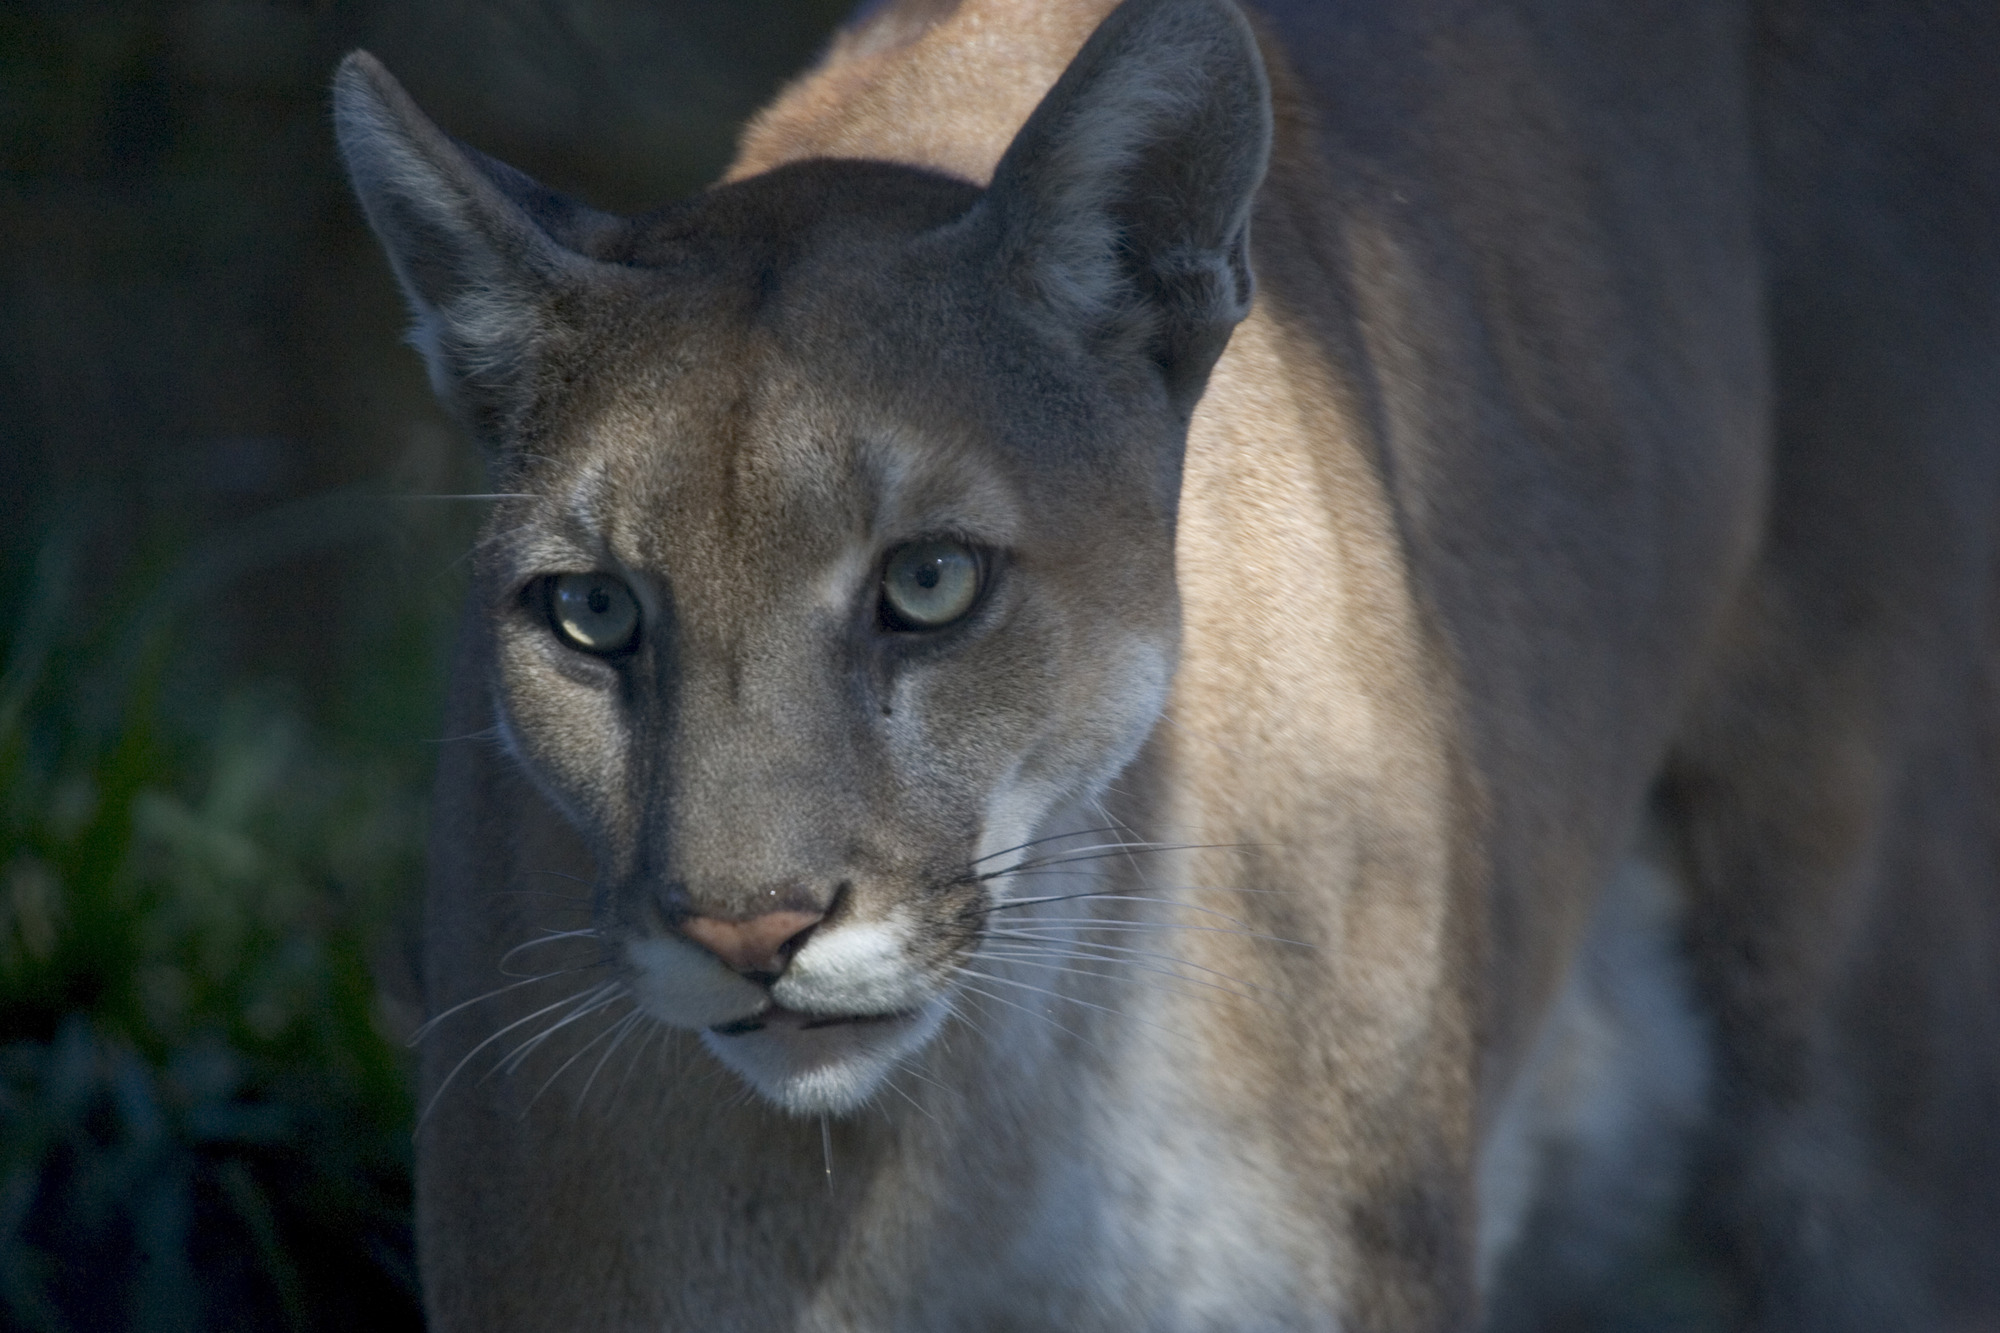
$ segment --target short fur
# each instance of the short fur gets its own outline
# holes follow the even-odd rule
[[[1677,1224],[1727,1284],[1733,1322],[1766,1330],[1972,1329],[2000,1324],[2000,738],[1994,633],[2000,389],[2000,7],[1829,0],[1269,4],[1251,26],[1223,0],[895,0],[871,8],[749,129],[729,180],[695,201],[629,223],[576,206],[448,139],[362,54],[336,80],[337,125],[359,193],[410,296],[434,382],[489,448],[499,482],[457,663],[452,735],[439,780],[427,929],[419,1226],[427,1303],[438,1330],[1447,1329],[1616,1320],[1619,1280]],[[937,535],[987,551],[987,592],[966,621],[928,636],[886,627],[875,601],[885,551]],[[623,578],[643,610],[637,647],[608,659],[563,645],[544,604],[547,576],[592,570]],[[775,979],[733,973],[677,926],[777,909],[825,916]],[[843,1021],[787,1034],[755,1027],[770,1004]]]

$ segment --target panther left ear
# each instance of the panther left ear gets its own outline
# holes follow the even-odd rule
[[[333,83],[334,122],[342,154],[366,216],[384,246],[414,314],[412,340],[424,354],[435,390],[489,446],[502,446],[531,389],[538,358],[555,330],[555,300],[591,266],[586,256],[620,229],[618,219],[563,199],[516,170],[458,143],[433,124],[373,56],[355,51],[341,63]]]
[[[1252,31],[1229,0],[1127,0],[1101,24],[1013,140],[978,208],[997,231],[998,278],[1091,345],[1148,357],[1161,370],[1169,399],[1184,418],[1190,414],[1231,331],[1249,310],[1253,289],[1247,234],[1254,196],[1266,169],[1272,133],[1268,83]]]

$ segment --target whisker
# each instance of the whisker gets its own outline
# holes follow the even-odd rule
[[[1094,1050],[1101,1050],[1095,1042],[1057,1021],[1049,1015],[975,986],[959,981],[959,990],[989,999],[1041,1019],[1060,1031],[1083,1042]]]
[[[1058,902],[1085,900],[1115,902],[1145,902],[1197,913],[1233,923],[1233,927],[1220,927],[1136,917],[1093,916],[1064,918],[1039,915],[1008,919],[1028,924],[1073,924],[1099,926],[1108,929],[1146,929],[1219,930],[1234,934],[1256,933],[1253,923],[1223,911],[1176,899],[1108,892],[1056,895],[1033,899],[1007,899],[988,904],[982,911],[989,916],[1001,908],[1042,906]]]
[[[631,1031],[645,1016],[636,1006],[612,1026],[618,1033],[593,1068],[582,1089],[572,1110],[572,1121],[579,1117],[595,1080]]]
[[[579,972],[588,971],[610,966],[613,961],[608,957],[601,955],[590,962],[579,962],[572,966],[560,970],[564,972]],[[502,969],[502,975],[519,977],[524,975]]]
[[[977,977],[1000,984],[1012,985],[1024,990],[1049,996],[1056,999],[1122,1017],[1154,1027],[1158,1030],[1177,1037],[1182,1035],[1116,1008],[1084,1000],[1058,991],[1031,985],[1014,979],[975,970],[961,964],[957,969],[960,973]]]
[[[409,1047],[415,1047],[441,1022],[464,1009],[535,982],[588,970],[594,965],[559,969],[515,981],[453,1005],[428,1019],[417,1028],[408,1041]]]
[[[1108,825],[1099,827],[1049,835],[995,851],[975,859],[967,864],[974,865],[1031,847],[1071,837],[1079,837],[1118,832],[1118,827]]]
[[[1299,889],[1257,888],[1226,884],[1182,883],[1158,892],[1207,892],[1249,895],[1295,895]],[[1035,870],[1022,873],[1021,878],[1062,876],[1073,877],[1099,877],[1101,872],[1089,871]],[[1082,896],[1125,896],[1123,890],[1108,890],[1090,892]],[[1146,889],[1153,890],[1156,886],[1146,885]]]
[[[600,988],[591,1002],[556,1021],[536,1035],[521,1042],[482,1076],[482,1081],[496,1073],[514,1074],[539,1046],[568,1026],[598,1011],[622,997],[624,988],[619,983],[607,982]]]
[[[1179,899],[1150,894],[1137,894],[1114,890],[1088,890],[1072,893],[1041,895],[1028,898],[1007,897],[995,899],[979,910],[989,913],[1000,910],[1076,901],[1145,902],[1211,915],[1243,925],[1251,924],[1244,919],[1220,910]],[[1188,886],[1189,891],[1200,891],[1203,886]]]
[[[1113,814],[1106,804],[1103,795],[1092,798],[1090,804],[1112,829],[1116,833],[1123,835],[1130,835],[1136,832],[1129,824],[1118,816]],[[1107,791],[1116,790],[1115,785],[1107,787]]]
[[[520,524],[488,534],[475,541],[471,546],[451,561],[447,569],[455,568],[461,564],[470,564],[484,548],[511,540],[524,532],[530,531],[535,525],[533,519]]]
[[[534,493],[406,493],[387,498],[415,501],[420,500],[447,501],[488,501],[514,499],[532,499],[539,497]]]
[[[1062,918],[1056,917],[1028,916],[1006,919],[1021,925],[1046,926],[1072,925],[1096,931],[1133,934],[1154,931],[1169,931],[1222,934],[1247,938],[1278,939],[1250,929],[1194,923],[1101,917]],[[983,934],[998,935],[1018,927],[989,926],[982,927]]]
[[[621,1018],[607,1026],[589,1041],[580,1047],[553,1072],[530,1098],[522,1111],[523,1119],[539,1099],[571,1065],[575,1063],[599,1042],[618,1029],[626,1018]],[[598,1010],[607,1006],[597,1006]]]
[[[598,936],[599,932],[595,928],[588,927],[565,931],[545,931],[542,935],[514,946],[501,956],[497,967],[504,973],[508,964],[516,954],[532,948],[551,943]]]
[[[1000,910],[1035,906],[1058,902],[1090,900],[1147,902],[1211,915],[1246,926],[1251,925],[1247,921],[1212,908],[1158,896],[1104,892],[1087,892],[1078,894],[1051,895],[1030,899],[1010,899],[991,904],[983,909],[987,914]],[[1314,947],[1308,943],[1253,931],[1237,932],[1301,947]],[[1134,924],[1172,928],[1175,923],[1121,922],[1112,919],[1105,924]],[[1185,926],[1190,930],[1201,927]]]
[[[564,879],[596,889],[596,881],[565,872],[549,869],[537,869],[535,870],[524,870],[518,873],[529,875],[551,876]]]
[[[1136,843],[1132,844],[1107,844],[1096,847],[1081,849],[1055,857],[1024,861],[1014,866],[986,872],[970,877],[971,882],[981,882],[1027,871],[1038,871],[1044,868],[1083,863],[1143,852],[1161,853],[1173,851],[1234,849],[1252,847],[1259,844],[1203,844]]]
[[[1052,868],[1030,868],[999,872],[995,872],[995,876],[1003,874],[1020,878],[1041,877],[1072,877],[1101,879],[1104,871],[1096,869],[1068,870]],[[1052,867],[1059,863],[1046,863]]]
[[[600,985],[574,994],[513,1021],[487,1037],[466,1053],[441,1082],[418,1120],[417,1129],[420,1130],[430,1114],[451,1084],[468,1063],[483,1050],[510,1032],[554,1010],[585,1002],[613,983],[601,983]]]
[[[1206,998],[1189,991],[1128,974],[1141,972],[1187,986],[1222,992],[1251,1003],[1266,1005],[1265,1001],[1252,994],[1221,984],[1188,977],[1164,968],[1125,960],[1089,955],[998,951],[981,956],[1003,962],[1113,981],[1124,981],[1188,999]],[[1093,963],[1106,970],[1094,970],[1081,967],[1079,963]]]
[[[498,727],[494,726],[477,731],[454,736],[427,738],[421,743],[432,745],[440,745],[465,742],[482,741],[490,741],[498,739],[501,733]]]
[[[1048,939],[1001,939],[981,948],[975,956],[1052,957],[1087,959],[1114,965],[1145,966],[1147,970],[1186,969],[1200,972],[1231,985],[1259,989],[1254,984],[1207,966],[1171,954],[1095,942]],[[1207,984],[1176,971],[1169,970],[1162,973],[1196,984]]]
[[[995,935],[1003,945],[1011,944],[1015,947],[1038,948],[1047,945],[1056,945],[1074,949],[1084,948],[1133,957],[1154,960],[1199,971],[1232,983],[1255,989],[1261,988],[1213,968],[1174,955],[1120,945],[1083,940],[1072,940],[1061,937],[1026,934]],[[1104,961],[1120,961],[1115,958]]]
[[[1172,983],[1179,980],[1186,986],[1207,986],[1209,990],[1220,990],[1245,1001],[1269,1007],[1251,996],[1191,979],[1175,978],[1171,974],[1159,973],[1163,980],[1133,974],[1142,971],[1157,972],[1157,969],[1135,968],[1129,965],[1120,966],[1109,960],[1068,960],[996,955],[994,961],[1020,967],[1031,967],[1045,972],[1141,988],[1158,994],[1192,1002],[1210,999],[1207,995],[1185,989]],[[1100,964],[1102,969],[1083,966],[1091,961]]]
[[[906,1091],[896,1084],[893,1076],[885,1080],[883,1085],[900,1096],[916,1110],[931,1120],[935,1123],[942,1124],[938,1117],[914,1098]]]
[[[986,939],[1029,941],[1047,941],[1053,945],[1087,945],[1093,949],[1111,949],[1117,953],[1130,953],[1154,959],[1170,959],[1187,967],[1200,967],[1200,963],[1194,963],[1170,953],[1157,953],[1090,939],[1075,939],[1069,935],[1047,935],[1015,928],[984,932]],[[1152,929],[1151,921],[1079,921],[1075,924],[1089,932],[1112,926],[1112,934],[1122,930],[1127,935],[1143,935]],[[1195,925],[1184,925],[1179,931],[1196,935],[1233,935],[1239,939],[1271,939],[1254,931],[1229,931],[1223,927],[1199,927]],[[1035,917],[1027,917],[1035,925],[1063,925],[1058,921],[1041,921]],[[1164,923],[1165,929],[1176,929],[1172,923]]]
[[[1221,893],[1260,894],[1294,894],[1296,890],[1283,889],[1255,888],[1224,884],[1200,884],[1189,883],[1174,885],[1174,891],[1207,891]],[[1076,870],[1050,869],[1035,869],[1018,872],[1016,877],[1021,879],[1055,877],[1083,878],[1097,880],[1103,880],[1103,871],[1094,869]],[[1154,889],[1154,885],[1142,885],[1148,889]],[[1106,894],[1119,890],[1105,890]]]
[[[656,1022],[635,1047],[626,1069],[621,1076],[618,1084],[609,1097],[614,1106],[622,1096],[634,1072],[641,1061],[648,1046],[655,1041],[667,1030],[665,1025]],[[636,1009],[634,1013],[644,1013]]]
[[[1059,864],[1067,860],[1102,853],[1106,854],[1127,851],[1148,851],[1171,850],[1199,845],[1174,843],[1143,839],[1122,839],[1080,847],[1066,848],[1050,854],[1047,858],[1035,857],[1024,860],[1021,865],[1046,864]]]
[[[899,1072],[907,1073],[918,1080],[925,1082],[950,1095],[954,1090],[948,1085],[912,1065],[905,1064],[899,1067]],[[947,1007],[950,1007],[947,999]]]
[[[947,1007],[952,1016],[965,1024],[981,1039],[991,1042],[995,1040],[991,1032],[974,1019],[971,1013],[959,1007],[953,998],[947,998]],[[944,1037],[940,1035],[940,1043],[944,1044]]]

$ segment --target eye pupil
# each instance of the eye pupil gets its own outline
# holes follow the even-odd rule
[[[940,577],[940,573],[935,563],[922,566],[915,573],[914,577],[917,584],[927,590],[934,589],[938,584]]]
[[[609,594],[602,586],[591,588],[587,598],[587,604],[591,612],[598,615],[603,615],[609,610],[611,603],[611,598]]]

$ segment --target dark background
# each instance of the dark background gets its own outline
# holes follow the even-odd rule
[[[411,936],[447,646],[479,502],[434,498],[483,490],[479,460],[431,403],[392,282],[340,174],[329,131],[325,83],[342,52],[368,46],[452,133],[600,206],[631,212],[697,190],[725,164],[738,123],[813,56],[846,0],[230,0],[170,3],[0,2],[0,1326],[35,1330],[416,1328],[409,1226]]]

